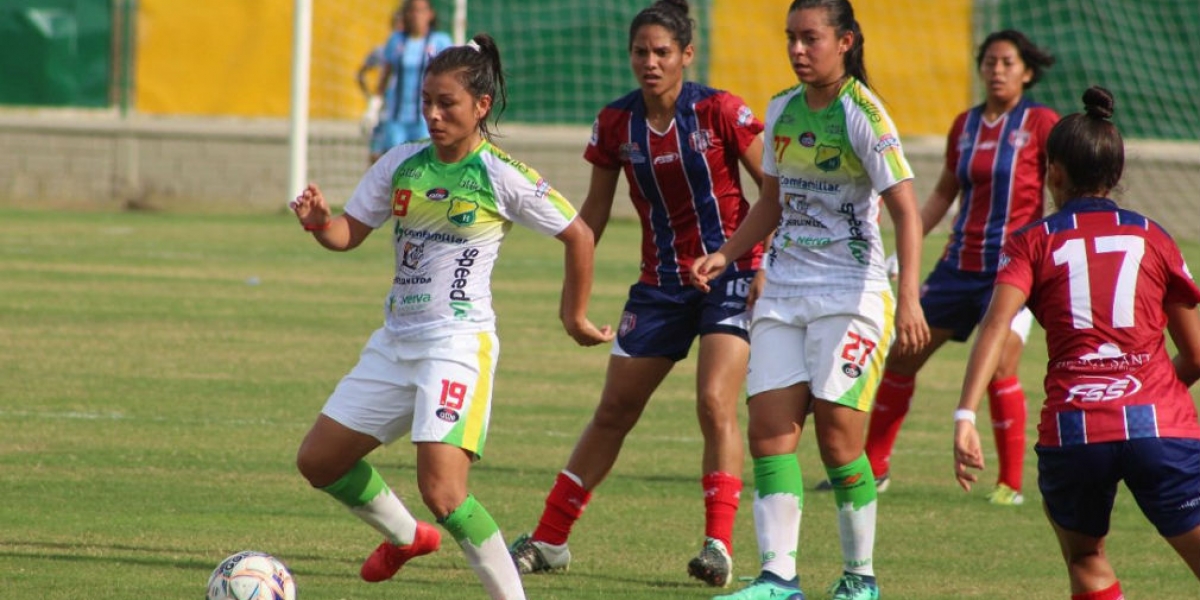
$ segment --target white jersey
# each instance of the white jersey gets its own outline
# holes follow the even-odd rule
[[[575,209],[536,172],[485,141],[460,162],[449,164],[438,161],[433,147],[426,141],[400,145],[390,150],[367,172],[345,207],[346,214],[376,229],[395,216],[393,233],[396,261],[395,278],[385,303],[385,328],[401,338],[422,339],[495,330],[495,316],[491,302],[490,277],[502,240],[514,221],[551,237],[563,231],[577,215]]]
[[[842,87],[837,98],[827,108],[813,112],[807,105],[804,94],[806,86],[800,85],[776,95],[767,107],[765,136],[773,145],[764,149],[763,173],[779,179],[782,216],[767,258],[765,296],[784,297],[859,291],[882,291],[890,289],[879,227],[879,192],[914,176],[903,154],[897,130],[873,93],[859,81],[851,77]]]

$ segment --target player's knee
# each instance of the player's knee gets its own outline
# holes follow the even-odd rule
[[[644,404],[639,405],[635,403],[623,402],[619,400],[606,398],[600,404],[593,415],[592,424],[593,428],[610,432],[623,434],[629,432],[639,420]]]

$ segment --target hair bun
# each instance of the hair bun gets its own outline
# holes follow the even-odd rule
[[[684,15],[688,15],[690,7],[687,0],[657,0],[656,4],[667,6],[679,11]]]
[[[1114,99],[1110,91],[1100,86],[1092,86],[1085,91],[1082,97],[1087,115],[1094,118],[1103,119],[1110,119],[1114,113]]]

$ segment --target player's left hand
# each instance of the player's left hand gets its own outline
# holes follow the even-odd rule
[[[564,327],[569,335],[581,346],[588,347],[612,341],[615,336],[613,329],[608,325],[598,328],[589,320],[585,318],[581,321],[575,322],[564,320]]]
[[[902,302],[897,302],[897,307],[895,316],[896,338],[897,342],[896,349],[901,355],[911,355],[917,353],[931,341],[931,334],[919,302]]]
[[[955,461],[955,476],[958,483],[965,491],[970,491],[972,484],[978,481],[977,475],[967,469],[983,470],[985,465],[978,432],[974,423],[970,421],[961,419],[955,421],[954,453]]]
[[[301,224],[307,230],[322,229],[332,220],[331,210],[320,189],[315,183],[310,183],[294,200],[289,203],[289,207],[296,215]]]
[[[760,297],[765,286],[766,279],[765,268],[759,268],[751,282],[747,296],[746,305],[747,312],[752,310],[758,299]]]

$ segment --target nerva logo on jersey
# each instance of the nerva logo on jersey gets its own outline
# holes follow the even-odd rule
[[[478,207],[478,203],[472,200],[466,199],[460,197],[456,197],[452,199],[447,212],[447,219],[456,226],[463,227],[469,226],[475,223]]]
[[[470,296],[465,291],[469,283],[475,261],[479,254],[479,250],[475,248],[466,248],[455,260],[456,266],[453,272],[453,279],[450,285],[451,289],[449,293],[450,306],[453,311],[453,318],[460,320],[466,319],[473,307]]]
[[[841,165],[841,148],[833,146],[820,145],[817,149],[815,161],[816,166],[823,171],[830,172],[838,170]]]

